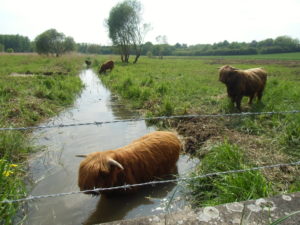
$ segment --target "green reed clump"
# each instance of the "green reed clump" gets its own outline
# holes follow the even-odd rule
[[[191,199],[192,203],[197,206],[216,205],[230,202],[254,199],[267,196],[272,193],[271,185],[264,177],[260,171],[248,171],[246,172],[221,175],[202,178],[193,179],[187,182],[187,189],[193,197]],[[191,177],[209,173],[245,169],[249,168],[244,155],[240,148],[225,141],[225,142],[212,147],[210,151],[202,161],[195,172],[191,174]]]

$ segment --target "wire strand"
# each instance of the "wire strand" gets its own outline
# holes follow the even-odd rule
[[[217,176],[228,174],[247,172],[252,171],[266,169],[279,167],[294,166],[300,165],[300,161],[295,161],[297,162],[286,163],[276,164],[263,166],[244,169],[232,170],[227,171],[215,172],[197,176],[191,177],[185,177],[174,179],[165,180],[157,181],[152,181],[143,183],[135,184],[126,184],[122,186],[118,186],[106,188],[97,188],[90,190],[79,191],[75,191],[63,193],[53,194],[34,196],[29,196],[25,198],[17,199],[6,200],[0,201],[0,203],[4,204],[5,203],[13,203],[41,199],[53,197],[59,197],[71,195],[78,194],[93,192],[98,192],[115,190],[124,189],[129,189],[135,187],[139,187],[143,186],[161,184],[177,182],[185,181],[208,177]]]
[[[37,129],[58,128],[80,126],[96,125],[97,126],[107,124],[125,122],[147,121],[155,120],[172,119],[196,118],[218,117],[239,117],[243,116],[262,115],[286,114],[291,114],[300,113],[300,110],[293,110],[291,111],[286,111],[258,112],[248,112],[238,113],[216,114],[199,114],[181,115],[167,116],[163,116],[144,118],[136,118],[121,120],[104,121],[100,121],[81,123],[66,124],[50,125],[40,126],[18,127],[1,127],[0,130],[4,131],[9,130],[24,130]]]

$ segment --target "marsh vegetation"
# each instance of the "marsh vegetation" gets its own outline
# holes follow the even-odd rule
[[[218,81],[218,67],[229,64],[237,68],[245,69],[256,67],[263,67],[268,73],[268,80],[262,99],[262,103],[255,103],[251,106],[247,105],[247,98],[243,97],[242,112],[284,111],[299,110],[300,106],[300,78],[300,57],[299,53],[288,54],[220,57],[170,57],[163,60],[147,58],[143,58],[138,65],[127,65],[119,64],[111,74],[101,77],[104,83],[114,92],[125,98],[132,107],[139,110],[148,117],[166,115],[205,114],[211,114],[234,113],[238,112],[233,106],[227,96],[225,85]],[[247,168],[264,165],[296,161],[300,160],[300,114],[278,114],[276,115],[265,115],[234,117],[165,120],[156,122],[158,126],[176,129],[185,139],[186,151],[202,159],[194,175],[226,170]],[[299,170],[296,166],[287,168],[273,169],[210,178],[189,182],[187,191],[193,196],[193,203],[198,206],[216,204],[262,197],[290,191],[300,190]]]
[[[46,57],[38,56],[33,54],[13,55],[0,55],[0,127],[23,127],[36,125],[47,118],[55,115],[65,107],[71,106],[76,96],[80,92],[82,85],[80,79],[77,75],[83,64],[84,56],[71,55],[59,58]],[[34,150],[28,138],[31,130],[25,131],[11,130],[13,131],[0,131],[0,189],[1,195],[0,200],[25,196],[26,192],[22,178],[26,171],[26,162],[24,162],[29,153]],[[5,224],[11,224],[13,216],[16,212],[18,208],[17,202],[13,204],[0,204],[0,215]]]
[[[131,108],[139,111],[141,115],[150,117],[164,115],[209,114],[236,113],[236,109],[231,105],[226,93],[226,87],[218,81],[218,67],[227,64],[243,69],[254,67],[263,67],[268,73],[268,80],[261,103],[255,103],[251,106],[247,106],[247,98],[242,99],[242,112],[285,111],[300,109],[300,53],[290,54],[216,57],[164,57],[164,59],[141,57],[139,64],[124,64],[118,61],[119,56],[110,56],[115,62],[115,70],[99,76],[103,83],[116,95],[120,96]],[[174,119],[155,121],[156,125],[163,129],[175,128],[184,138],[186,151],[190,154],[203,160],[191,176],[218,171],[247,168],[263,165],[296,161],[300,160],[300,114],[276,114],[239,117],[231,117],[188,119]],[[14,127],[35,125],[56,114],[64,108],[71,105],[83,86],[77,75],[80,69],[86,66],[84,62],[88,56],[76,55],[67,55],[59,58],[39,56],[32,54],[0,54],[0,83],[1,127]],[[281,168],[201,179],[186,184],[187,196],[193,196],[193,204],[198,206],[209,205],[268,196],[280,193],[300,190],[299,171],[297,167]],[[1,156],[0,169],[1,201],[16,196],[21,197],[26,194],[22,177],[25,172],[24,158],[34,150],[28,139],[30,132],[12,131],[0,131],[0,152]],[[18,207],[17,204],[0,204],[2,218],[9,224]],[[93,68],[98,71],[100,65],[109,57],[92,55],[88,57]]]

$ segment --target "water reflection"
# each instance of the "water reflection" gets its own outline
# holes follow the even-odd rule
[[[169,183],[167,184],[162,184],[150,187],[144,187],[134,194],[134,197],[130,195],[111,197],[101,196],[100,200],[99,200],[95,210],[87,219],[83,224],[88,225],[99,223],[108,222],[116,220],[120,220],[124,218],[132,217],[129,213],[135,209],[135,213],[134,217],[145,216],[146,210],[153,211],[153,205],[159,205],[160,200],[166,198],[170,193],[173,189],[176,184],[174,183]]]

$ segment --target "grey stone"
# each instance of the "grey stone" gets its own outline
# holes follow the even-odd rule
[[[246,225],[267,225],[279,218],[281,218],[294,212],[300,210],[300,192],[297,193],[281,195],[270,198],[261,199],[229,203],[212,207],[207,207],[195,209],[188,209],[168,214],[163,214],[146,217],[104,223],[107,225],[148,225],[152,224],[159,225],[180,225],[184,224],[191,225],[195,224],[206,225],[235,225],[239,224]],[[295,225],[300,224],[300,214],[296,214],[291,216],[287,219],[280,223],[280,225]]]

